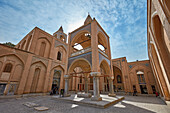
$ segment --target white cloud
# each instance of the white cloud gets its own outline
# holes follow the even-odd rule
[[[64,0],[62,1],[58,0],[52,1],[40,0],[42,1],[36,0],[32,0],[27,1],[23,0],[18,0],[17,2],[13,0],[1,0],[0,5],[0,38],[1,42],[5,42],[10,41],[16,44],[18,42],[30,31],[36,26],[37,26],[46,31],[52,34],[62,25],[66,33],[70,32],[79,27],[83,24],[88,12],[90,12],[91,16],[96,18],[101,25],[109,35],[110,39],[112,54],[113,58],[124,56],[128,56],[128,59],[134,60],[138,58],[142,59],[147,58],[146,45],[146,28],[144,28],[144,21],[146,21],[146,5],[146,0],[125,0],[85,0],[87,1],[81,0],[76,0],[72,1]],[[144,58],[138,55],[136,57],[135,53],[139,53],[138,50],[143,53]],[[134,43],[136,47],[134,49]]]

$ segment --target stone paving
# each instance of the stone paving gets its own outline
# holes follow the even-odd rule
[[[78,105],[67,102],[66,102],[59,100],[54,100],[50,97],[52,96],[39,96],[35,97],[28,97],[13,99],[0,99],[0,113],[40,113],[38,112],[45,113],[156,113],[170,113],[170,108],[159,98],[154,97],[134,96],[123,96],[126,98],[123,101],[109,107],[105,109],[96,108],[87,106]],[[27,103],[28,102],[34,103],[48,108],[50,108],[48,110],[44,111],[38,111],[33,108],[30,108],[22,104]]]

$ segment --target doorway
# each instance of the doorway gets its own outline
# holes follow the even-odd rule
[[[59,89],[60,87],[60,82],[61,74],[61,70],[54,70],[53,80],[52,85],[52,89],[56,87]]]
[[[147,90],[146,85],[140,85],[141,93],[142,94],[148,94]]]
[[[6,85],[5,83],[0,83],[0,95],[3,95],[4,93],[4,92]]]

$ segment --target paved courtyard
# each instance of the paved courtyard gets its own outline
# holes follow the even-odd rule
[[[159,98],[153,97],[135,96],[124,96],[125,98],[123,101],[109,107],[105,109],[91,107],[89,106],[76,105],[71,103],[62,101],[60,100],[54,100],[50,97],[52,96],[38,96],[36,97],[27,97],[11,99],[1,99],[0,102],[0,113],[40,113],[38,112],[47,113],[156,113],[154,112],[161,113],[170,113],[170,108]],[[32,102],[40,105],[41,106],[48,107],[49,109],[45,111],[38,111],[36,110],[32,107],[30,108],[22,104],[26,103],[27,102]]]

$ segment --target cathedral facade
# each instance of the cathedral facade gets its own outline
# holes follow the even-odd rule
[[[33,93],[45,93],[50,91],[52,87],[56,86],[57,85],[63,88],[63,77],[66,71],[67,57],[68,44],[66,43],[67,37],[67,36],[63,31],[62,27],[56,32],[52,35],[51,35],[35,26],[35,28],[31,31],[13,48],[0,44],[0,49],[0,93],[6,95],[20,94]]]
[[[0,95],[17,95],[37,93],[49,93],[56,85],[59,89],[65,89],[77,92],[79,91],[92,92],[96,95],[95,99],[100,100],[100,96],[99,93],[106,93],[113,94],[112,88],[116,92],[123,92],[126,94],[131,94],[136,90],[138,94],[153,94],[158,91],[166,100],[169,100],[169,68],[169,44],[165,40],[169,40],[169,24],[161,27],[163,21],[164,23],[170,22],[165,14],[160,20],[159,11],[155,12],[158,4],[148,0],[148,50],[150,60],[131,62],[127,62],[126,57],[114,59],[111,59],[111,54],[109,37],[102,27],[100,25],[95,18],[92,19],[90,15],[88,15],[83,25],[68,34],[68,43],[67,40],[67,36],[64,32],[62,27],[52,35],[36,27],[30,32],[13,48],[0,44]],[[160,36],[164,36],[164,39],[156,38]],[[151,17],[156,18],[151,21]],[[166,52],[162,50],[166,48]],[[160,45],[160,48],[155,49]],[[158,23],[160,24],[154,24],[154,22]],[[155,25],[155,28],[151,27]],[[156,16],[151,16],[152,14]]]

